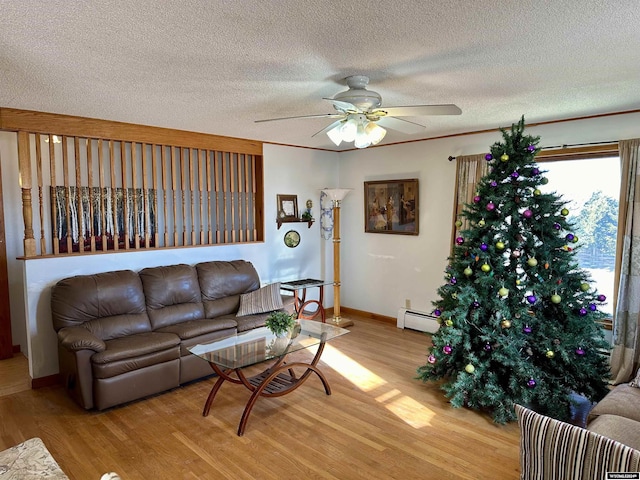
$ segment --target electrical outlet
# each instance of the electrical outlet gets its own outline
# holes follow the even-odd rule
[[[411,303],[410,299],[405,299],[405,307],[406,309],[410,309],[411,307]]]

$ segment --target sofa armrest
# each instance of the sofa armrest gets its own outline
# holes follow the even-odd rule
[[[96,352],[103,352],[106,348],[106,344],[87,329],[80,327],[65,327],[58,331],[58,339],[61,346],[70,351],[88,350],[92,350]]]

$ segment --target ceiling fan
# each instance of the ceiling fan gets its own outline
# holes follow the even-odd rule
[[[354,142],[355,147],[362,148],[377,144],[384,138],[386,131],[382,126],[408,134],[421,133],[426,126],[399,117],[411,117],[433,115],[458,115],[462,113],[459,107],[452,104],[381,107],[382,100],[379,93],[366,89],[370,79],[364,75],[354,75],[344,79],[349,89],[339,93],[332,98],[324,98],[332,103],[337,113],[309,115],[257,120],[256,123],[282,120],[308,118],[327,118],[338,119],[312,136],[326,132],[329,138],[338,146],[343,142]]]

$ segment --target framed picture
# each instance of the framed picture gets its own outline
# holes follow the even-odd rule
[[[277,206],[278,218],[281,222],[294,221],[299,221],[297,199],[297,195],[287,195],[277,194]]]
[[[372,233],[387,233],[392,234],[419,235],[419,218],[418,179],[404,179],[402,180],[388,180],[364,182],[365,220],[365,232]]]

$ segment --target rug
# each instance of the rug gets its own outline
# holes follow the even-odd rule
[[[68,480],[68,478],[60,468],[40,438],[35,437],[19,444],[4,451],[0,452],[0,480],[39,480],[43,479],[58,480]]]

